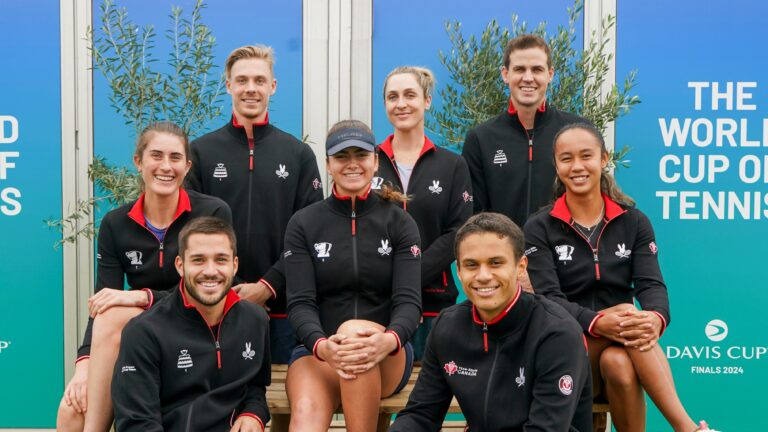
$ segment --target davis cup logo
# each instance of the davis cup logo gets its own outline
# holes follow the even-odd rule
[[[723,321],[718,319],[714,319],[707,323],[705,330],[705,334],[711,341],[715,342],[719,342],[723,340],[727,337],[728,333],[728,328],[727,324]]]

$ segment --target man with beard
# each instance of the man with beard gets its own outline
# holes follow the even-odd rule
[[[121,346],[113,377],[112,390],[117,430],[123,431],[230,430],[234,432],[262,432],[269,419],[265,396],[266,386],[270,385],[270,368],[268,319],[264,309],[255,304],[243,301],[231,288],[238,265],[235,236],[232,226],[212,216],[191,220],[179,233],[179,254],[174,263],[182,279],[179,288],[152,309],[130,321],[123,331]]]

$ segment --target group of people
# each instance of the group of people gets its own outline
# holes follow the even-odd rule
[[[670,320],[667,292],[659,268],[653,227],[607,173],[608,153],[600,131],[584,119],[548,106],[545,93],[554,73],[547,44],[535,35],[522,35],[506,45],[501,75],[511,94],[508,110],[468,132],[462,156],[436,146],[425,134],[424,117],[432,102],[434,76],[426,68],[407,66],[395,68],[384,81],[384,107],[395,132],[379,144],[367,124],[349,119],[330,128],[325,143],[327,171],[333,182],[326,199],[313,150],[269,122],[268,102],[277,89],[271,48],[249,45],[234,50],[225,61],[226,87],[232,99],[232,118],[225,126],[190,143],[181,128],[165,121],[148,126],[138,137],[134,160],[145,188],[139,200],[108,212],[99,228],[96,291],[87,304],[91,315],[72,379],[61,401],[56,426],[61,430],[106,431],[115,419],[117,430],[202,430],[263,431],[270,417],[265,397],[272,363],[288,363],[286,388],[291,407],[291,431],[327,431],[334,411],[342,405],[348,431],[375,431],[380,399],[399,392],[408,382],[415,361],[422,369],[407,405],[390,428],[395,431],[439,431],[451,400],[456,396],[470,430],[592,431],[592,398],[606,398],[618,431],[645,431],[644,388],[676,432],[702,430],[688,415],[676,395],[669,366],[657,342]],[[450,268],[453,261],[467,301],[455,306],[458,290]]]

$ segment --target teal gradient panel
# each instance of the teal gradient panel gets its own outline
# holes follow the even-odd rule
[[[661,341],[670,363],[680,397],[693,420],[706,419],[715,429],[727,431],[756,430],[763,422],[764,388],[768,379],[767,316],[764,311],[768,295],[762,244],[768,236],[767,166],[768,156],[764,121],[768,107],[768,61],[765,56],[767,3],[757,1],[701,2],[690,0],[667,2],[654,0],[643,2],[620,1],[618,5],[617,74],[622,76],[632,69],[638,69],[638,85],[635,91],[644,101],[630,114],[617,122],[617,146],[631,145],[631,168],[618,171],[618,180],[654,224],[661,263],[670,296],[672,322]],[[703,194],[735,193],[742,201],[745,193],[759,196],[757,205],[749,203],[749,219],[741,216],[719,218],[712,210],[705,216]],[[689,135],[684,147],[677,138],[666,147],[659,118],[667,125],[674,119],[684,122],[686,118],[698,122],[693,134],[702,146],[696,146]],[[706,145],[708,124],[712,124],[712,135],[716,133],[718,120],[737,124],[734,142],[757,141],[756,147],[729,146]],[[687,172],[693,177],[704,173],[703,181],[681,179],[664,181],[661,160],[665,158],[692,158],[696,162]],[[744,182],[739,175],[739,164],[743,157],[758,159],[761,174],[755,183]],[[757,84],[743,89],[752,96],[743,103],[756,106],[754,110],[740,110],[736,104],[737,81]],[[670,430],[668,425],[649,400],[648,430]],[[730,168],[721,173],[707,169],[699,171],[699,157],[705,162],[727,160]],[[724,95],[713,110],[711,86],[717,81],[721,94],[733,82],[732,98]],[[699,110],[695,105],[695,91],[688,82],[710,83],[703,89]],[[715,319],[723,321],[729,330],[725,338],[717,341],[717,325],[707,326]],[[684,166],[667,164],[667,175],[683,174]],[[666,209],[658,192],[675,193]],[[689,208],[681,208],[680,193],[690,192]],[[712,338],[707,336],[706,329],[716,332]],[[732,110],[727,108],[727,98],[733,102]]]
[[[64,381],[62,285],[62,253],[53,246],[61,236],[45,227],[44,219],[61,217],[61,143],[60,32],[59,3],[42,0],[5,0],[0,3],[0,167],[0,272],[3,282],[0,289],[3,305],[0,317],[0,428],[49,428],[55,426],[55,415]]]

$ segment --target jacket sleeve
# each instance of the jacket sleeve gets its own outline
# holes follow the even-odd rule
[[[422,257],[421,276],[421,287],[426,286],[437,278],[450,264],[454,259],[454,244],[456,232],[472,214],[472,188],[468,168],[463,158],[459,158],[454,169],[450,193],[449,211],[446,217],[446,223],[442,228],[442,235],[434,240],[424,252]]]
[[[548,242],[545,224],[540,218],[533,217],[525,224],[524,233],[526,244],[525,254],[528,259],[528,275],[535,293],[543,295],[565,308],[576,320],[581,326],[584,332],[589,333],[590,327],[597,316],[597,312],[570,301],[562,291],[555,264],[551,251],[552,247]]]
[[[160,396],[160,375],[161,363],[159,345],[154,337],[140,324],[134,320],[127,325],[123,331],[122,340],[131,342],[121,344],[113,375],[112,386],[112,396],[117,430],[121,432],[140,431],[163,431]]]
[[[313,203],[323,199],[323,190],[317,163],[315,156],[311,149],[308,145],[303,144],[301,153],[300,170],[293,210],[294,213],[303,208]],[[286,296],[286,288],[285,265],[281,258],[262,276],[262,280],[268,284],[273,291],[276,298]]]
[[[637,233],[632,254],[632,276],[634,285],[635,295],[644,310],[657,312],[663,319],[662,333],[671,320],[667,288],[662,277],[657,254],[658,248],[655,242],[655,235],[651,224],[646,215],[638,211],[638,222]]]
[[[589,361],[583,336],[575,325],[570,328],[558,329],[541,342],[536,352],[535,371],[532,399],[528,414],[528,419],[522,429],[527,432],[568,432],[579,407],[583,392],[591,392],[591,379]]]
[[[398,413],[395,421],[390,428],[390,432],[432,431],[436,432],[440,430],[453,396],[453,392],[446,381],[437,355],[435,334],[441,320],[439,315],[434,324],[433,330],[428,337],[422,361],[422,367],[413,390],[409,397],[406,407]]]
[[[200,142],[196,140],[190,144],[190,159],[192,163],[191,167],[185,178],[185,188],[201,193],[205,193],[202,189],[202,173],[200,163],[199,150]]]
[[[262,326],[263,331],[262,344],[264,351],[260,369],[247,385],[245,397],[238,411],[240,416],[245,416],[256,417],[261,424],[263,430],[270,419],[270,415],[266,400],[266,387],[271,384],[271,373],[270,342],[268,330],[268,319],[265,312]]]
[[[474,213],[485,211],[489,208],[489,199],[481,157],[481,151],[479,141],[474,130],[470,130],[466,136],[462,152],[462,155],[466,161],[471,180],[473,195]]]
[[[294,215],[289,222],[284,243],[284,251],[287,280],[287,311],[289,320],[299,339],[307,349],[313,350],[317,341],[328,336],[323,330],[319,315],[319,309],[317,303],[317,292],[314,267],[310,253],[307,249],[306,242],[306,237],[298,217]]]
[[[421,262],[420,239],[417,226],[412,217],[403,211],[399,211],[403,218],[396,222],[396,240],[393,245],[394,252],[393,261],[392,292],[392,309],[391,318],[387,330],[395,333],[399,340],[399,347],[408,342],[418,327],[421,316],[421,289],[420,280]]]
[[[125,279],[125,275],[119,257],[115,251],[117,249],[115,233],[113,231],[113,224],[112,220],[113,214],[107,214],[103,219],[99,230],[97,246],[97,274],[94,294],[104,288],[110,288],[120,290],[124,289]],[[78,351],[78,360],[90,355],[90,348],[92,336],[93,319],[89,317],[83,341]]]

